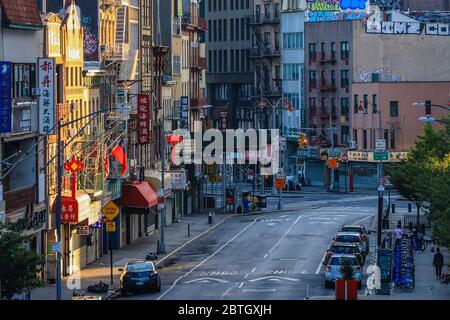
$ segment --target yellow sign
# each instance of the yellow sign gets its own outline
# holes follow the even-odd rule
[[[101,210],[108,220],[108,221],[112,221],[118,214],[119,216],[120,211],[119,207],[112,201],[109,201]]]
[[[275,189],[277,190],[284,189],[285,187],[285,179],[284,177],[282,178],[276,178],[275,181]]]
[[[116,230],[116,226],[115,222],[106,222],[106,232],[115,232]]]

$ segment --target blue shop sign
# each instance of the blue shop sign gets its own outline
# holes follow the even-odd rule
[[[11,62],[0,61],[0,113],[1,118],[0,123],[0,132],[2,133],[11,132],[11,105],[12,101],[11,92]]]

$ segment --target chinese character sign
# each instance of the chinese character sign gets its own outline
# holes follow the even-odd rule
[[[0,107],[1,117],[0,128],[0,132],[4,133],[5,132],[11,132],[11,63],[9,62],[0,61]]]
[[[150,144],[150,124],[149,120],[150,116],[150,100],[148,95],[138,95],[138,116],[137,120],[138,138],[138,144]]]
[[[62,201],[61,222],[64,223],[78,223],[78,203],[76,199],[74,199],[67,197],[62,197]]]
[[[52,134],[54,133],[54,107],[54,89],[55,85],[54,81],[55,77],[55,68],[54,59],[38,59],[39,87],[39,133],[44,135],[49,133]]]

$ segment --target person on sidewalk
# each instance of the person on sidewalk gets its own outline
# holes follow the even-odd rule
[[[439,248],[437,248],[433,260],[433,266],[434,266],[436,270],[436,276],[438,281],[441,277],[442,272],[442,268],[444,264],[444,261],[442,253],[441,253]]]
[[[401,226],[399,223],[396,228],[394,230],[395,237],[396,239],[396,243],[400,241],[403,237],[403,229],[402,231]]]

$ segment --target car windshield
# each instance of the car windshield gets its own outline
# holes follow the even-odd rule
[[[136,264],[129,264],[127,267],[127,271],[131,272],[146,271],[153,271],[154,269],[153,264],[149,263],[140,263]]]
[[[339,242],[361,242],[359,236],[355,235],[339,235],[336,237],[336,241]]]
[[[356,266],[358,266],[358,260],[357,262],[356,258],[344,257],[333,257],[330,263],[332,265],[342,265],[345,258],[349,260],[351,265]]]
[[[132,277],[135,278],[148,278],[149,276],[149,271],[134,271],[136,272],[131,272]]]
[[[362,233],[363,230],[359,227],[344,227],[343,226],[342,231],[347,232],[355,232]]]
[[[331,252],[338,254],[350,254],[355,252],[355,251],[354,247],[344,246],[332,246],[331,248]]]

